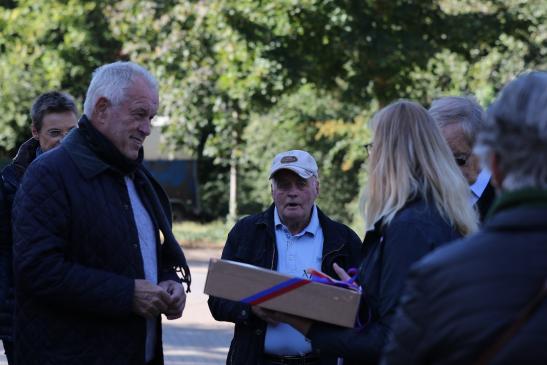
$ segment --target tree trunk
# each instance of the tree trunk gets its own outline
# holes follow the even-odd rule
[[[230,163],[230,189],[229,202],[229,206],[228,223],[234,223],[237,219],[237,158],[235,152],[235,148],[232,152]]]

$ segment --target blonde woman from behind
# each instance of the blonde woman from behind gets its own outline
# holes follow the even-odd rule
[[[369,159],[369,178],[361,203],[367,231],[363,245],[365,257],[360,269],[359,280],[364,290],[364,299],[370,319],[369,324],[364,327],[363,340],[359,345],[359,350],[349,354],[355,363],[376,363],[391,331],[391,322],[410,267],[421,258],[433,250],[454,240],[478,230],[478,214],[469,204],[469,187],[437,125],[425,109],[417,103],[406,100],[399,100],[380,110],[372,119],[373,143]],[[346,353],[344,364],[352,363]]]
[[[334,357],[343,358],[343,365],[364,364],[376,364],[391,330],[391,321],[409,269],[412,264],[434,249],[462,236],[472,233],[477,229],[478,216],[469,203],[469,188],[436,124],[424,108],[415,102],[400,100],[389,105],[377,113],[370,122],[373,132],[373,144],[369,160],[369,179],[362,202],[366,224],[368,228],[363,245],[364,259],[360,266],[358,280],[363,290],[359,329],[347,329],[286,315],[275,315],[274,320],[288,323],[301,332],[310,340],[314,351],[319,353],[322,361]],[[335,270],[342,279],[349,278],[346,273],[335,265]]]
[[[441,216],[463,236],[478,229],[476,213],[468,205],[469,188],[457,165],[449,148],[432,118],[422,106],[412,101],[400,100],[379,111],[370,122],[374,133],[374,142],[369,160],[369,181],[361,201],[366,226],[370,230],[377,222],[382,226],[389,225],[397,214],[412,201],[421,199],[429,205],[433,205]]]

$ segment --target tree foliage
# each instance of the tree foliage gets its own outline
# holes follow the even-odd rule
[[[278,152],[293,149],[304,149],[311,153],[319,163],[321,192],[318,203],[329,210],[330,215],[348,221],[353,213],[346,210],[346,204],[357,196],[359,191],[359,173],[364,157],[359,153],[354,153],[370,138],[366,123],[367,118],[363,115],[360,107],[341,102],[328,93],[317,89],[308,83],[293,93],[281,98],[278,104],[267,113],[253,116],[245,131],[245,154],[242,164],[244,168],[244,178],[241,184],[243,193],[242,200],[248,203],[241,207],[243,211],[249,212],[256,211],[271,203],[271,199],[268,172],[272,158]],[[359,139],[359,146],[353,145]]]
[[[339,91],[343,97],[354,102],[361,103],[376,99],[382,104],[401,97],[412,97],[409,87],[412,83],[411,71],[426,67],[431,59],[440,52],[446,50],[460,55],[469,63],[486,55],[497,43],[501,35],[508,35],[519,41],[529,44],[528,28],[534,25],[532,19],[522,16],[503,2],[491,1],[489,11],[481,11],[469,6],[467,12],[447,12],[447,6],[457,2],[449,2],[443,7],[441,2],[432,0],[424,1],[398,0],[391,1],[371,0],[367,1],[337,0],[279,1],[268,3],[246,0],[232,2],[228,11],[228,22],[252,43],[265,46],[263,57],[281,64],[293,82],[304,80],[328,89]]]
[[[377,108],[397,98],[407,97],[418,100],[427,106],[433,98],[445,95],[476,94],[485,106],[491,101],[502,85],[517,74],[529,68],[545,67],[546,33],[545,25],[547,4],[539,2],[507,1],[481,2],[470,0],[464,2],[450,1],[338,1],[310,0],[301,2],[285,1],[269,3],[250,1],[229,2],[226,14],[229,24],[246,38],[248,42],[262,49],[262,57],[282,65],[286,88],[285,98],[299,98],[290,86],[311,85],[327,92],[346,105],[359,105],[362,110],[362,119],[340,116],[343,123],[330,121],[322,126],[323,130],[336,131],[322,136],[330,142],[322,144],[316,139],[301,139],[309,150],[315,150],[327,171],[334,167],[343,172],[323,186],[329,195],[325,202],[330,213],[348,221],[345,207],[353,206],[364,177],[357,179],[359,164],[363,159],[363,134],[354,132],[366,128],[366,121]],[[314,119],[308,115],[300,119],[300,123]],[[324,101],[319,98],[313,98],[318,104]],[[298,127],[291,132],[298,134]]]
[[[349,223],[355,213],[357,197],[365,179],[363,144],[369,141],[368,120],[377,109],[395,99],[403,97],[415,99],[427,106],[433,98],[449,94],[475,93],[486,106],[506,81],[529,68],[545,68],[547,52],[547,3],[540,0],[392,0],[284,0],[268,1],[246,0],[121,0],[116,2],[77,0],[46,0],[39,2],[22,0],[4,2],[0,6],[0,140],[5,150],[11,149],[28,134],[28,108],[35,95],[52,88],[65,89],[81,99],[93,68],[105,62],[120,58],[133,60],[147,66],[160,79],[161,103],[160,114],[170,120],[164,131],[169,137],[173,148],[182,149],[197,159],[203,204],[209,217],[223,215],[228,211],[229,171],[237,171],[240,214],[248,214],[265,207],[270,201],[267,171],[273,155],[282,150],[299,148],[311,151],[321,166],[321,190],[320,205],[330,214]]]
[[[82,100],[93,69],[106,61],[120,57],[119,50],[121,45],[110,35],[103,12],[104,1],[69,1],[47,0],[41,1],[21,0],[0,6],[0,93],[1,97],[0,112],[0,144],[6,152],[13,149],[21,142],[30,135],[30,126],[29,109],[33,101],[39,94],[54,89],[67,91],[78,99]]]

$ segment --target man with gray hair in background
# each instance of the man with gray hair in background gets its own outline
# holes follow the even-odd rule
[[[454,155],[455,160],[470,186],[471,194],[471,203],[477,206],[482,222],[495,198],[495,189],[490,183],[491,175],[487,168],[481,170],[478,157],[473,152],[473,146],[478,132],[484,123],[485,115],[483,108],[479,105],[475,98],[470,96],[451,96],[439,98],[433,101],[429,112],[439,126],[443,135]]]
[[[488,111],[487,122],[478,135],[475,150],[492,173],[492,180],[501,194],[491,208],[491,216],[479,233],[444,247],[425,257],[412,268],[394,323],[394,335],[385,350],[384,364],[547,364],[547,356],[547,228],[547,72],[531,72],[521,76],[507,85]]]
[[[171,231],[171,214],[168,200],[163,190],[142,165],[144,140],[150,134],[151,122],[158,109],[159,102],[157,81],[147,70],[131,62],[117,62],[99,67],[94,73],[84,102],[84,114],[73,131],[65,138],[61,146],[37,158],[28,169],[15,199],[13,213],[15,291],[16,299],[15,363],[28,365],[97,364],[163,364],[161,341],[161,313],[172,319],[181,317],[186,298],[182,282],[190,283],[190,273],[183,253]],[[183,273],[182,281],[177,272]]]

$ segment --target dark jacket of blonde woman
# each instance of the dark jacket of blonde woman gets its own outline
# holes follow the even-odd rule
[[[359,280],[363,289],[362,306],[360,313],[362,328],[349,329],[318,323],[314,324],[307,334],[312,343],[313,348],[323,354],[344,354],[344,365],[361,364],[377,364],[383,348],[391,331],[392,319],[410,266],[422,257],[440,246],[460,237],[451,225],[444,220],[432,202],[419,198],[407,203],[405,207],[398,212],[390,223],[382,226],[378,221],[373,229],[366,233],[363,246],[366,256],[360,268]]]

